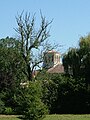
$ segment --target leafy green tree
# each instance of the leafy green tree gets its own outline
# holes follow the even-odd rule
[[[22,71],[23,71],[24,65],[24,61],[23,61],[17,46],[19,45],[19,43],[16,39],[7,37],[8,38],[2,39],[0,41],[0,90],[5,90],[5,88],[7,92],[7,89],[11,90],[15,90],[16,83],[18,85],[19,85],[21,81],[25,78]]]
[[[75,78],[80,78],[78,77],[83,78],[87,79],[86,80],[87,85],[89,82],[90,84],[89,77],[90,63],[90,35],[89,35],[85,37],[81,37],[79,43],[79,47],[77,48],[72,48],[68,50],[70,51],[66,52],[68,53],[64,55],[63,59],[63,63],[66,73],[73,76]]]
[[[25,63],[22,58],[21,56],[19,47],[20,47],[19,41],[14,38],[12,38],[6,37],[8,38],[4,38],[0,40],[0,93],[5,93],[3,99],[0,99],[0,103],[2,104],[0,108],[4,108],[3,109],[2,113],[9,114],[13,114],[13,109],[15,105],[13,101],[14,94],[16,93],[17,89],[19,89],[20,85],[21,82],[25,82],[26,80],[26,78],[23,72],[23,70],[25,67]]]
[[[28,80],[31,81],[32,79],[32,74],[35,68],[35,67],[39,66],[39,65],[42,61],[42,48],[44,51],[43,46],[45,49],[45,43],[47,43],[46,41],[49,36],[49,28],[48,28],[52,21],[48,22],[47,20],[46,22],[46,18],[42,16],[42,12],[41,15],[41,24],[39,28],[40,29],[36,29],[35,19],[35,15],[33,15],[33,16],[30,20],[30,13],[28,14],[27,12],[24,17],[23,14],[23,13],[21,14],[16,17],[17,25],[19,26],[15,29],[16,31],[19,35],[19,41],[21,45],[21,53],[22,57],[24,60],[26,64],[26,70],[24,70],[24,74],[26,75]]]
[[[75,78],[79,77],[80,73],[80,69],[81,61],[80,57],[79,50],[75,48],[70,48],[67,54],[64,55],[63,59],[63,63],[65,70],[66,73],[73,76]],[[78,72],[77,73],[77,71],[78,71]]]
[[[31,80],[27,87],[23,86],[21,86],[21,90],[17,91],[16,95],[14,97],[14,102],[16,105],[14,108],[14,110],[18,112],[18,114],[23,114],[23,116],[25,119],[32,120],[38,120],[44,117],[46,113],[47,114],[48,112],[47,107],[45,105],[41,100],[42,94],[41,90],[42,90],[40,82],[37,81],[33,82],[35,81],[31,82]]]
[[[80,48],[79,48],[81,60],[81,69],[82,67],[81,71],[82,69],[82,74],[84,78],[85,76],[87,84],[90,83],[89,77],[90,67],[90,35],[88,35],[84,37],[81,37],[79,44]]]

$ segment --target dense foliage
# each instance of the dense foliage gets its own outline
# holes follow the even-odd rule
[[[90,78],[89,80],[90,76],[89,77],[90,69],[90,35],[83,37],[81,37],[79,43],[79,47],[77,48],[70,48],[68,52],[66,52],[68,53],[64,55],[63,59],[63,63],[65,70],[68,75],[71,75],[75,78],[85,78],[87,84],[89,84],[90,82]]]
[[[90,100],[89,94],[90,96],[90,91],[87,90],[87,85],[86,87],[85,79],[79,78],[80,79],[75,79],[64,74],[63,75],[57,74],[44,74],[43,77],[47,76],[45,80],[42,80],[43,95],[42,99],[43,101],[48,107],[50,113],[70,113],[68,114],[73,113],[77,114],[84,113],[89,113],[90,109],[90,103],[89,98]],[[48,75],[48,80],[47,78]]]
[[[4,90],[4,91],[8,89],[14,90],[17,84],[18,85],[19,85],[22,79],[23,77],[24,79],[23,70],[23,69],[25,66],[24,62],[20,54],[20,52],[17,46],[18,46],[19,42],[15,39],[14,38],[10,38],[6,37],[8,38],[2,39],[0,41],[0,90]]]

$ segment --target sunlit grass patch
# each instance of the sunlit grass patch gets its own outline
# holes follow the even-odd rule
[[[0,115],[0,120],[21,120],[17,117],[19,116],[13,115]]]
[[[90,114],[88,115],[89,114],[81,115],[77,115],[69,114],[66,114],[62,115],[47,115],[45,119],[44,117],[44,120],[90,120]]]
[[[54,114],[52,115],[47,115],[46,118],[42,119],[45,120],[90,120],[90,114],[84,114],[80,115],[68,114],[58,115]],[[0,115],[0,120],[21,120],[18,116],[12,115]]]

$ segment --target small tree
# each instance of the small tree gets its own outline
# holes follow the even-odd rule
[[[52,21],[48,22],[47,20],[46,22],[46,18],[42,16],[42,13],[41,16],[41,24],[39,29],[37,31],[35,28],[35,15],[33,15],[33,16],[30,21],[30,12],[29,14],[27,13],[26,12],[24,17],[23,14],[23,13],[19,15],[16,18],[17,23],[18,27],[15,29],[18,34],[20,35],[19,38],[21,45],[21,53],[24,60],[26,64],[26,70],[24,70],[24,74],[26,75],[28,80],[31,81],[32,79],[32,73],[36,66],[38,66],[42,61],[42,54],[37,54],[39,55],[34,54],[35,52],[35,50],[39,50],[38,52],[40,51],[41,47],[45,44],[46,41],[49,36],[49,30],[48,28]]]
[[[46,105],[41,101],[42,93],[41,89],[42,90],[40,82],[38,81],[34,82],[36,81],[30,81],[30,83],[27,88],[26,86],[24,87],[21,86],[21,89],[18,90],[16,94],[16,96],[14,96],[14,103],[16,104],[15,108],[14,108],[17,113],[18,111],[18,114],[22,114],[25,119],[30,120],[38,120],[44,117],[48,112]]]

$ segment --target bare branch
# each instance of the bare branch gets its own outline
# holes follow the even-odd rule
[[[49,27],[48,29],[49,25],[53,22],[52,21],[48,22],[45,17],[43,17],[42,13],[40,13],[41,15],[41,24],[39,29],[37,30],[35,30],[35,13],[31,19],[30,21],[30,12],[29,15],[26,11],[24,18],[23,15],[23,11],[21,14],[16,17],[16,21],[18,26],[19,27],[14,30],[20,35],[21,49],[22,56],[26,64],[27,72],[29,77],[29,81],[30,79],[31,71],[42,62],[42,58],[41,60],[40,58],[35,60],[32,56],[31,54],[32,54],[33,51],[34,53],[33,49],[39,49],[46,40],[50,35],[49,34]],[[33,64],[32,62],[33,60]]]

